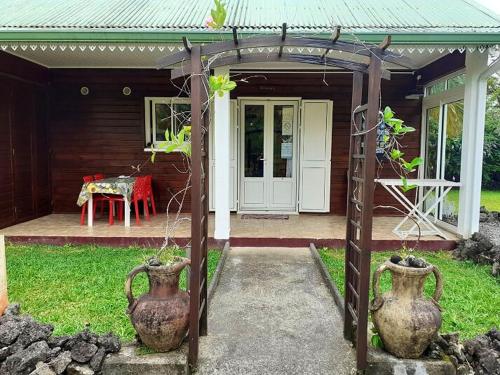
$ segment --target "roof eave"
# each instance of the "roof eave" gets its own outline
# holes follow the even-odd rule
[[[123,30],[85,30],[39,29],[35,30],[31,29],[5,30],[0,29],[0,42],[35,42],[44,43],[79,42],[102,43],[174,43],[181,42],[181,36],[187,36],[192,42],[199,43],[212,42],[222,39],[232,39],[232,32],[215,32],[184,30],[147,30],[143,29],[122,31]],[[483,45],[500,44],[500,32],[433,32],[428,30],[417,32],[413,30],[406,32],[386,30],[378,30],[373,32],[345,33],[342,38],[351,39],[353,34],[360,40],[370,43],[380,43],[387,34],[392,35],[392,43],[400,45]],[[331,37],[331,32],[316,32],[312,29],[313,36],[327,38]],[[247,36],[262,34],[264,32],[239,31],[240,35]],[[303,35],[307,33],[301,32],[296,34]],[[264,33],[274,33],[274,31],[268,31]],[[290,35],[295,34],[291,30]]]

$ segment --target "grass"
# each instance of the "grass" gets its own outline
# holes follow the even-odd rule
[[[124,292],[124,284],[127,274],[135,267],[144,262],[145,258],[153,254],[155,250],[138,248],[114,248],[89,245],[85,246],[72,246],[68,245],[60,247],[43,245],[8,245],[6,251],[7,260],[9,301],[21,303],[22,312],[33,315],[36,319],[55,325],[55,335],[72,334],[78,332],[88,323],[95,332],[104,333],[111,331],[120,336],[123,341],[132,341],[135,333],[126,313],[127,301]],[[134,292],[137,297],[147,290],[147,276],[141,272],[134,281]],[[210,250],[208,258],[209,281],[215,270],[221,254],[219,250]],[[181,275],[181,289],[186,287],[186,276],[184,271]]]
[[[416,252],[415,255],[424,258],[429,262],[437,266],[443,275],[444,283],[444,290],[442,298],[439,302],[442,309],[443,324],[440,332],[459,332],[462,339],[472,338],[478,334],[482,334],[493,327],[500,327],[500,282],[491,275],[491,267],[478,265],[468,262],[454,260],[449,252]],[[339,291],[344,295],[344,250],[320,249],[319,253]],[[382,263],[390,257],[395,252],[377,252],[372,254],[372,272]],[[391,279],[389,272],[384,272],[381,281],[382,292],[390,289]],[[431,274],[427,279],[425,285],[425,294],[430,297],[434,290],[434,278]],[[370,301],[372,298],[372,293],[370,289]]]
[[[481,190],[481,205],[486,207],[487,210],[492,211],[500,211],[500,190]],[[455,208],[458,208],[459,200],[459,190],[451,190],[446,197],[447,200],[453,203]]]

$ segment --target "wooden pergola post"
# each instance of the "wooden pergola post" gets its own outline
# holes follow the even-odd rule
[[[389,39],[381,47],[372,51],[368,71],[368,84],[367,103],[362,105],[363,78],[362,73],[355,72],[353,76],[352,111],[352,117],[350,147],[346,235],[345,274],[345,303],[344,336],[355,343],[356,347],[357,370],[364,370],[367,366],[367,352],[368,348],[367,335],[370,275],[374,197],[375,182],[377,125],[379,121],[380,92],[382,73],[381,58],[383,51],[390,43]]]
[[[191,188],[191,243],[190,294],[189,339],[188,365],[192,368],[196,366],[199,348],[199,335],[207,335],[207,245],[208,235],[207,231],[208,215],[208,128],[208,107],[206,91],[208,88],[202,66],[200,46],[191,46],[191,64],[192,70],[190,78],[191,82],[191,147],[192,151],[191,160],[192,175]]]

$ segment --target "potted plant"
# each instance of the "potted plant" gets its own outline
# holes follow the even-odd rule
[[[377,334],[375,342],[380,338],[385,349],[392,354],[401,358],[417,358],[421,356],[441,326],[441,312],[438,303],[442,293],[442,277],[437,267],[411,255],[402,257],[396,255],[378,267],[373,276],[373,281],[372,285],[374,298],[370,307],[372,318]],[[416,157],[409,161],[405,161],[400,140],[406,134],[416,130],[412,127],[406,126],[403,120],[396,118],[390,107],[386,107],[380,114],[380,122],[378,127],[383,129],[378,135],[378,151],[383,154],[382,160],[387,160],[391,167],[402,180],[401,190],[405,193],[417,187],[408,183],[408,177],[424,160],[420,157]],[[432,272],[435,276],[436,284],[435,291],[431,300],[422,295],[425,281]],[[390,271],[392,278],[392,289],[384,294],[380,293],[380,276],[386,270]],[[409,219],[413,220],[419,231],[417,244],[420,236],[420,229],[419,222],[398,208],[390,205],[383,208],[390,208],[407,215]]]
[[[398,256],[394,256],[389,260],[379,266],[373,275],[373,293],[374,297],[370,307],[374,325],[382,341],[384,348],[393,355],[402,358],[419,358],[423,353],[441,326],[441,313],[438,302],[442,294],[442,277],[437,267],[411,255],[403,259]],[[436,284],[434,295],[430,300],[423,295],[424,281],[432,272],[435,276]],[[386,270],[390,271],[392,278],[392,289],[384,294],[380,293],[380,276]]]
[[[189,259],[168,254],[170,256],[154,257],[150,258],[146,263],[137,267],[130,272],[125,283],[125,291],[128,301],[128,307],[127,312],[130,316],[131,321],[142,343],[158,352],[166,352],[178,348],[181,344],[188,330],[189,308],[189,294],[179,289],[179,279],[181,271],[191,263]],[[133,295],[132,284],[134,277],[141,272],[145,272],[149,282],[149,291],[136,299]]]

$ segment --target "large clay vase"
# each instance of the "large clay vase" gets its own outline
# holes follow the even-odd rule
[[[189,306],[189,296],[187,292],[179,290],[179,274],[190,263],[189,259],[182,258],[171,266],[156,266],[142,265],[131,271],[126,280],[125,289],[129,304],[127,312],[130,316],[131,321],[143,344],[152,349],[159,352],[166,352],[178,348],[181,344],[188,330]],[[135,299],[132,292],[132,284],[134,277],[141,272],[145,272],[149,280],[149,292]]]
[[[376,270],[373,276],[373,287],[374,299],[371,304],[371,310],[374,324],[387,351],[400,358],[419,358],[423,353],[441,326],[441,314],[438,302],[442,293],[442,278],[438,269],[432,265],[425,268],[415,268],[401,266],[387,261]],[[434,273],[436,281],[435,291],[432,299],[425,298],[423,294],[424,283],[429,273]],[[392,275],[392,289],[381,296],[380,287],[380,275],[388,269]]]

